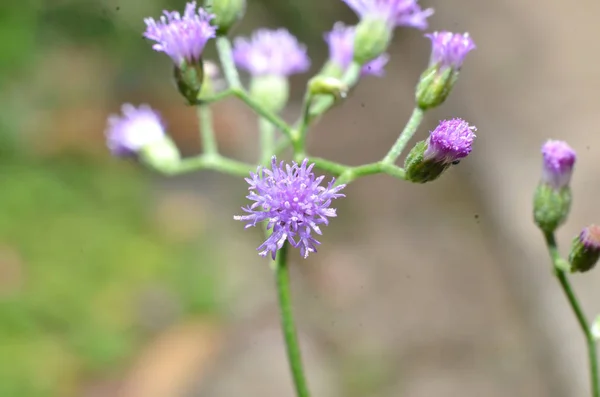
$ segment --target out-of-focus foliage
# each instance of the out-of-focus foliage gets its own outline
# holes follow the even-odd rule
[[[11,88],[0,93],[0,397],[41,397],[76,395],[82,382],[124,369],[144,340],[156,330],[179,317],[196,313],[213,313],[216,309],[216,284],[209,237],[202,234],[182,242],[168,237],[154,218],[150,183],[141,170],[121,162],[62,153],[41,157],[31,150],[21,128],[33,116],[35,104],[22,97],[17,101],[12,94],[35,91],[28,85],[29,77],[41,64],[38,55],[42,49],[46,53],[68,41],[69,45],[97,46],[103,50],[132,55],[137,50],[127,51],[129,41],[142,39],[134,34],[125,40],[114,20],[114,10],[101,1],[3,2],[0,8],[0,86]],[[60,101],[61,92],[53,92],[61,106],[68,106],[68,101]]]

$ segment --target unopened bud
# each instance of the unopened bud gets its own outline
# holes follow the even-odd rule
[[[549,140],[542,146],[543,162],[542,177],[534,196],[534,220],[540,229],[546,233],[552,233],[561,225],[566,221],[570,210],[572,198],[570,186],[569,185],[576,157],[575,151],[565,142]]]
[[[569,260],[572,272],[585,272],[592,269],[600,258],[600,226],[595,225],[591,225],[582,230],[581,234],[574,238],[572,244],[569,256]]]
[[[345,98],[347,95],[349,87],[344,82],[337,78],[324,76],[316,76],[309,81],[308,86],[309,91],[311,95],[331,95],[338,99]]]

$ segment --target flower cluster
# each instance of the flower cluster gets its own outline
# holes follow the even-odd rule
[[[130,156],[136,154],[145,147],[164,140],[166,136],[163,125],[158,114],[147,105],[141,105],[138,109],[130,104],[124,104],[122,107],[123,116],[111,115],[108,119],[108,127],[105,132],[108,148],[115,156]]]
[[[576,159],[576,153],[565,141],[549,140],[542,146],[541,152],[543,157],[542,176],[542,182],[549,185],[555,189],[561,189],[569,184]]]
[[[391,26],[403,26],[412,27],[423,30],[428,28],[427,18],[431,16],[435,12],[431,8],[423,10],[418,4],[416,0],[342,0],[362,19],[379,19],[384,20]]]
[[[476,126],[471,126],[465,121],[459,118],[448,120],[444,120],[431,132],[427,142],[427,147],[424,153],[424,159],[433,161],[438,163],[451,164],[456,162],[465,157],[471,152],[473,143],[476,136],[474,132],[476,130]]]
[[[254,202],[249,206],[242,209],[249,215],[234,216],[235,220],[247,222],[246,228],[255,226],[262,222],[267,222],[267,229],[273,231],[262,245],[258,247],[259,255],[266,256],[270,253],[274,260],[277,251],[287,241],[294,247],[299,247],[301,255],[305,258],[312,252],[316,252],[316,245],[321,244],[312,236],[313,232],[320,235],[321,231],[319,225],[328,225],[328,218],[336,216],[336,210],[330,207],[331,201],[344,196],[340,192],[346,185],[334,185],[334,178],[325,186],[321,186],[324,176],[316,177],[312,171],[314,164],[308,165],[308,161],[304,160],[300,165],[294,162],[291,166],[277,163],[277,158],[272,156],[271,169],[260,167],[246,179],[249,185],[250,194],[246,197]]]

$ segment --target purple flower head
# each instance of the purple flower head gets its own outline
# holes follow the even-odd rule
[[[413,27],[422,30],[427,29],[428,25],[427,18],[435,12],[431,8],[424,10],[418,5],[417,0],[342,0],[362,19],[376,19],[385,20],[389,26],[404,26]]]
[[[325,176],[316,177],[312,171],[314,164],[307,166],[308,160],[304,160],[300,166],[294,162],[290,165],[278,164],[275,155],[272,159],[271,170],[260,166],[256,173],[250,173],[251,177],[246,179],[250,186],[247,198],[255,202],[249,206],[241,208],[249,215],[234,216],[235,220],[247,222],[246,228],[252,227],[263,221],[267,221],[267,228],[272,229],[272,233],[262,245],[258,247],[260,256],[266,256],[270,251],[272,259],[287,240],[293,247],[300,248],[301,255],[305,258],[312,252],[316,252],[316,245],[320,244],[311,234],[315,233],[321,235],[320,224],[328,225],[328,217],[336,217],[336,209],[330,208],[331,200],[345,196],[339,193],[346,185],[334,186],[334,178],[325,186],[319,186]]]
[[[473,142],[476,137],[475,133],[476,127],[470,125],[465,121],[458,118],[448,120],[444,120],[431,132],[427,142],[427,148],[424,153],[424,160],[432,160],[439,163],[449,164],[465,157],[471,152]]]
[[[355,31],[355,26],[345,26],[342,22],[337,22],[334,26],[332,30],[324,35],[325,40],[328,44],[330,61],[337,65],[340,69],[345,70],[350,64],[353,58]],[[387,54],[383,54],[364,65],[362,69],[362,73],[378,76],[383,76],[385,72],[384,68],[390,58]]]
[[[600,226],[595,225],[591,225],[583,229],[579,236],[580,241],[587,250],[600,251]]]
[[[467,54],[476,47],[468,33],[458,34],[445,31],[441,32],[436,32],[424,35],[431,40],[432,46],[432,51],[430,61],[430,66],[439,65],[441,69],[451,68],[458,71],[461,67]]]
[[[151,109],[148,105],[141,105],[138,109],[130,104],[122,104],[122,110],[123,116],[115,115],[111,115],[108,119],[108,125],[105,133],[108,147],[113,154],[117,156],[127,156],[134,155],[141,149],[150,144],[164,140],[166,136],[162,123],[157,113]]]
[[[185,63],[197,63],[200,59],[205,46],[208,40],[215,37],[216,33],[216,28],[209,23],[215,16],[201,8],[197,8],[195,0],[186,4],[184,15],[182,16],[177,12],[164,11],[164,15],[157,21],[152,18],[145,18],[146,30],[142,36],[157,42],[153,46],[154,50],[166,53],[178,67]]]
[[[302,44],[292,35],[285,29],[281,28],[276,30],[260,29],[254,32],[251,38],[236,38],[234,42],[233,57],[236,64],[240,67],[248,71],[251,75],[258,76],[270,75],[277,76],[286,76],[307,71],[310,66],[310,60],[307,55],[306,47]]]
[[[542,181],[550,185],[556,189],[560,189],[569,185],[576,158],[576,153],[566,142],[555,140],[548,140],[542,147],[543,162],[542,177]]]

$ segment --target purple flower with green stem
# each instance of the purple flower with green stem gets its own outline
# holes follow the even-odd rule
[[[147,105],[141,105],[137,108],[132,105],[127,103],[122,105],[122,116],[118,115],[111,115],[108,119],[108,125],[105,134],[107,141],[107,146],[114,155],[119,156],[130,156],[135,155],[144,148],[155,143],[165,141],[166,135],[163,124],[158,114]]]
[[[310,59],[308,58],[306,46],[298,42],[297,38],[290,34],[288,30],[281,28],[276,30],[260,29],[254,32],[250,38],[239,37],[234,40],[233,55],[234,60],[237,66],[247,71],[254,76],[265,76],[265,75],[286,77],[290,75],[304,72],[308,70],[310,66]]]
[[[548,140],[542,147],[543,164],[542,171],[542,182],[558,190],[569,185],[576,159],[576,153],[566,142],[557,140]]]
[[[429,137],[426,142],[426,148],[424,152],[424,161],[428,160],[444,164],[451,164],[467,156],[472,150],[472,145],[476,136],[474,132],[477,128],[469,125],[466,121],[459,118],[441,121],[439,125],[431,132]]]
[[[437,66],[441,72],[448,68],[455,70],[460,70],[466,56],[469,52],[476,48],[474,42],[468,33],[460,34],[444,31],[440,32],[436,32],[424,35],[431,40],[432,46],[432,50],[430,60],[430,66]]]
[[[332,200],[345,196],[340,192],[346,185],[334,185],[335,179],[331,180],[326,186],[321,186],[324,176],[315,177],[312,171],[314,164],[308,165],[308,159],[304,160],[300,165],[294,162],[290,165],[284,165],[283,161],[278,164],[275,156],[272,156],[271,169],[262,166],[258,168],[256,173],[250,173],[250,178],[246,178],[250,192],[247,198],[255,203],[242,208],[247,215],[234,216],[235,220],[247,222],[246,228],[253,227],[262,222],[267,222],[267,229],[272,232],[265,242],[258,247],[259,255],[266,256],[270,253],[272,258],[275,258],[277,250],[281,249],[287,240],[295,248],[300,248],[301,255],[305,258],[312,252],[316,252],[316,245],[321,244],[313,237],[313,233],[322,235],[319,225],[328,225],[328,218],[336,216],[336,210],[330,207]]]
[[[342,0],[362,19],[372,19],[385,20],[390,27],[401,26],[413,27],[422,30],[427,29],[428,25],[427,18],[431,16],[434,12],[431,8],[423,10],[419,5],[416,0]]]
[[[216,33],[216,28],[210,24],[215,15],[209,13],[202,8],[198,8],[195,1],[186,4],[186,6],[183,16],[177,11],[164,11],[164,15],[157,21],[152,18],[145,18],[146,30],[143,36],[156,42],[153,46],[153,50],[163,52],[169,56],[177,66],[181,66],[185,64],[197,64],[201,59],[202,53],[208,40],[215,37]]]
[[[329,48],[329,60],[344,72],[352,61],[354,49],[355,26],[346,26],[341,22],[337,22],[331,31],[326,33],[324,36]],[[366,74],[382,77],[385,73],[384,68],[389,59],[389,54],[383,54],[363,65],[362,74]]]

